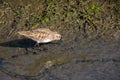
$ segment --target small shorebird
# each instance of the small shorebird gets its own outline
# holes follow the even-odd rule
[[[29,38],[37,42],[37,44],[42,43],[46,43],[56,40],[60,40],[61,39],[61,35],[59,33],[49,30],[51,29],[44,28],[40,28],[38,29],[37,29],[29,31],[22,31],[18,32],[19,34]]]

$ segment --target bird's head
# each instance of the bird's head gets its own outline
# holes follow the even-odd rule
[[[59,33],[55,33],[54,36],[54,40],[60,40],[61,39],[61,35]]]

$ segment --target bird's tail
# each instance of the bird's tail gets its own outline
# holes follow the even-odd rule
[[[30,34],[30,32],[28,31],[21,31],[17,33],[24,36],[26,36]]]

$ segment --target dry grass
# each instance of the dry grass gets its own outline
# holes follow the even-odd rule
[[[108,0],[104,1],[100,0],[92,1],[94,0],[80,0],[82,1],[76,0],[55,0],[57,1],[51,0],[35,0],[37,1],[31,0],[28,1],[24,0],[1,0],[0,5],[0,30],[1,32],[0,37],[8,38],[12,38],[16,36],[17,35],[16,32],[20,30],[28,30],[43,27],[45,27],[58,30],[65,30],[78,31],[82,31],[84,35],[85,34],[89,35],[96,34],[100,36],[105,36],[103,35],[109,33],[109,31],[114,30],[113,33],[114,35],[114,32],[120,29],[119,17],[119,8],[116,7],[118,4],[115,3],[120,0],[116,0],[116,2],[115,2]],[[118,12],[118,14],[115,13]]]

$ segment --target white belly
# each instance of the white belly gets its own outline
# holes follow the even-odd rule
[[[52,41],[50,39],[46,39],[41,41],[35,40],[33,40],[38,42],[36,43],[47,43]]]
[[[38,43],[47,43],[52,41],[53,40],[47,39],[43,40],[39,41],[41,40],[31,39],[37,42]]]

